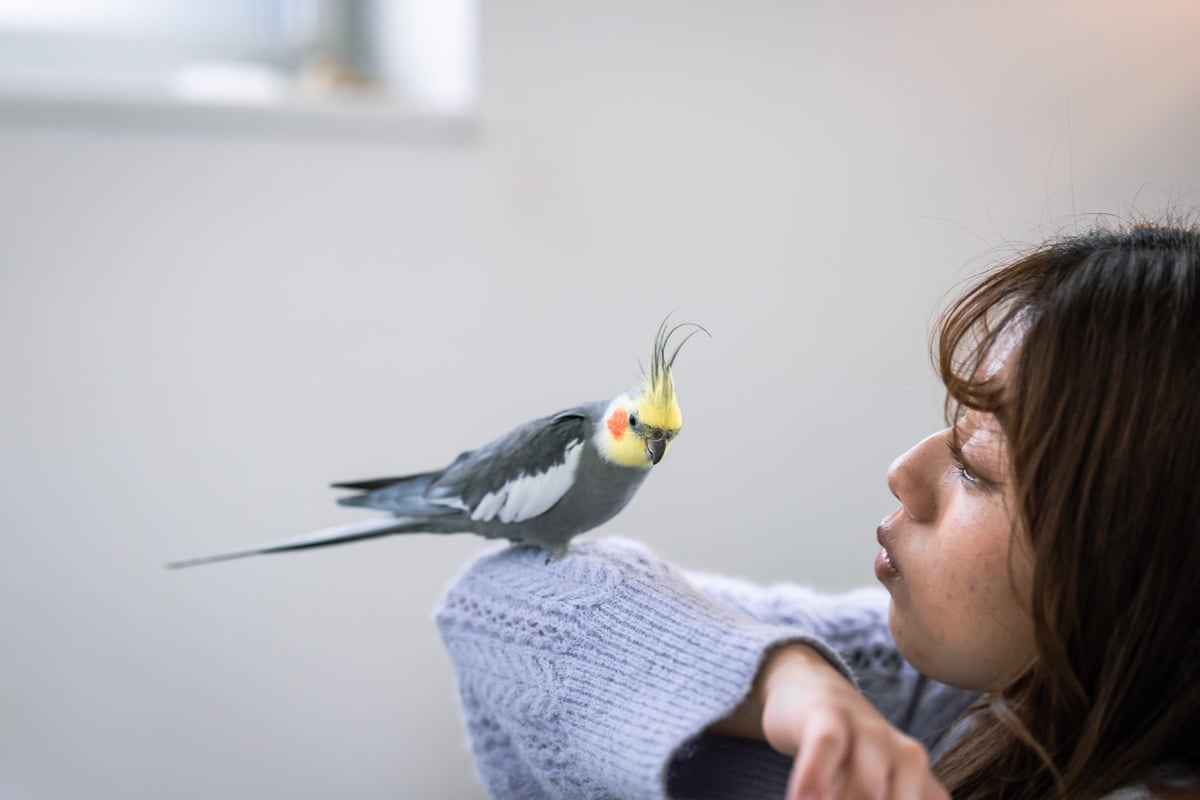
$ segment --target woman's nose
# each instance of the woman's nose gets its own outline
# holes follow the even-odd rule
[[[939,446],[947,436],[947,431],[940,431],[924,439],[892,462],[887,471],[887,483],[890,491],[898,499],[908,515],[916,522],[925,523],[935,521],[938,511],[937,484]]]

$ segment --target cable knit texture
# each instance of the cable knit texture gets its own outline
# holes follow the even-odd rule
[[[976,695],[939,684],[918,674],[898,653],[887,629],[887,594],[881,589],[865,589],[839,595],[823,595],[792,585],[763,588],[725,577],[677,571],[633,541],[609,539],[574,545],[564,558],[547,563],[545,550],[512,546],[477,557],[450,586],[436,610],[437,624],[455,668],[466,722],[480,777],[493,797],[509,800],[674,798],[678,800],[750,800],[783,798],[791,762],[761,742],[704,734],[703,730],[732,711],[747,696],[761,662],[771,648],[790,641],[810,644],[853,682],[895,726],[921,739],[936,756],[963,731],[951,724]],[[1152,794],[1142,784],[1113,792],[1106,800],[1146,800]],[[1171,766],[1153,774],[1167,781],[1187,781],[1189,772]]]
[[[451,585],[437,609],[437,624],[454,665],[477,768],[486,787],[496,798],[779,798],[784,791],[791,761],[758,742],[702,734],[707,726],[729,714],[748,693],[763,658],[771,648],[790,641],[809,644],[858,685],[891,721],[934,745],[973,696],[926,681],[900,658],[886,630],[886,592],[864,590],[838,596],[825,596],[794,586],[765,589],[714,576],[681,573],[632,541],[609,539],[574,545],[566,557],[547,563],[544,550],[511,546],[475,559]]]

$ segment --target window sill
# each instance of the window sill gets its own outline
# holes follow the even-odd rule
[[[213,135],[363,139],[399,143],[467,144],[475,140],[479,122],[475,113],[419,108],[399,100],[325,99],[289,99],[258,103],[179,100],[163,96],[126,94],[102,96],[62,93],[26,93],[0,88],[0,126],[25,125],[65,127],[98,127],[130,130]]]

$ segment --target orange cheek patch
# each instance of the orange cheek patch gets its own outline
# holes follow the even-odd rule
[[[609,418],[607,422],[607,427],[614,440],[620,440],[628,429],[628,416],[626,411],[622,410],[616,410]]]

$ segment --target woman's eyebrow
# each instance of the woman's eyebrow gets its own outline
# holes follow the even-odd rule
[[[997,412],[967,409],[964,414],[956,421],[955,428],[965,428],[972,434],[977,431],[982,431],[996,433],[1003,436],[1005,432],[1003,422]]]

